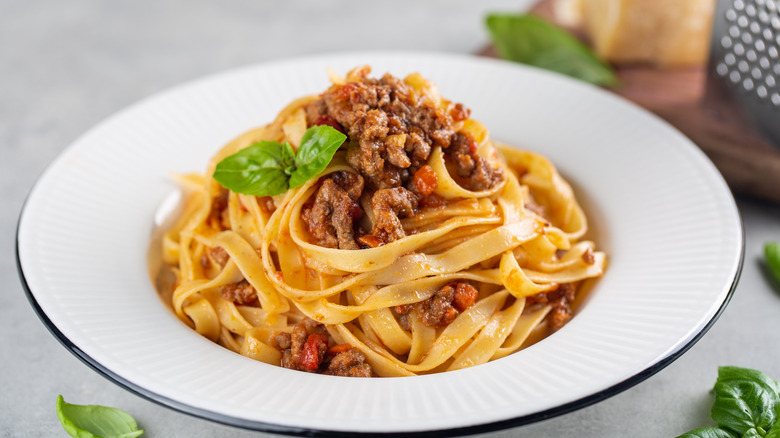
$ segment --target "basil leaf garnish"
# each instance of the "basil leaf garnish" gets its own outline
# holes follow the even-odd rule
[[[134,438],[143,434],[145,430],[139,430],[136,421],[124,411],[116,408],[94,405],[78,405],[66,403],[61,395],[58,395],[56,406],[57,415],[63,427],[68,434],[76,438]]]
[[[251,145],[225,158],[217,164],[213,177],[226,188],[237,193],[261,196],[272,196],[284,193],[287,189],[299,186],[325,169],[338,149],[348,137],[329,126],[315,126],[307,129],[302,138],[301,145],[296,153],[288,142],[282,144],[275,141],[262,141]]]
[[[291,164],[286,167],[284,161],[285,155],[284,146],[277,142],[263,141],[245,148],[219,162],[215,168],[214,177],[219,183],[234,192],[262,196],[270,196],[282,193],[288,189],[288,175],[285,171]]]
[[[678,438],[740,438],[740,437],[732,433],[716,427],[707,427],[703,428],[699,428],[679,436]]]
[[[342,133],[332,127],[324,125],[310,127],[303,135],[300,146],[295,156],[295,163],[296,169],[292,174],[290,178],[290,187],[293,188],[300,186],[313,176],[315,176],[325,169],[338,148],[343,144],[347,137]]]
[[[291,175],[295,170],[295,152],[292,147],[289,143],[285,141],[282,145],[281,152],[281,165],[282,169],[287,176]]]
[[[754,433],[758,436],[764,436],[777,420],[776,407],[780,401],[777,382],[759,371],[735,367],[720,367],[717,381],[714,388],[716,398],[712,408],[711,415],[716,424],[722,428],[735,432],[740,436],[749,436]]]
[[[778,283],[780,285],[780,243],[776,242],[769,242],[765,244],[765,256],[766,262],[770,272]]]
[[[595,55],[592,50],[569,33],[542,19],[533,15],[513,14],[492,14],[487,16],[486,25],[490,33],[494,46],[502,58],[550,70],[597,85],[612,86],[619,82],[611,67]]]

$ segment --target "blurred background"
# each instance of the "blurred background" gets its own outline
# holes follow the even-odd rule
[[[128,105],[178,84],[228,69],[315,54],[364,50],[431,51],[464,54],[493,54],[484,19],[489,12],[521,12],[537,5],[534,0],[409,0],[377,2],[353,0],[285,1],[239,0],[224,2],[197,0],[34,1],[0,0],[0,194],[5,204],[0,215],[0,370],[0,437],[66,436],[54,411],[57,393],[72,403],[115,406],[130,412],[149,437],[259,437],[271,435],[238,429],[202,420],[156,405],[104,379],[61,346],[37,318],[20,285],[15,264],[15,228],[26,195],[45,167],[84,131]],[[711,389],[719,365],[736,365],[759,369],[780,379],[780,337],[780,293],[761,260],[765,241],[780,240],[780,209],[775,201],[740,189],[736,199],[745,222],[746,244],[744,272],[732,302],[708,334],[685,355],[649,379],[605,401],[557,418],[483,436],[584,437],[671,437],[710,423]],[[702,106],[704,64],[671,68],[646,59],[640,67],[617,65],[624,88],[618,91],[640,102],[649,86],[635,78],[662,73],[660,83],[675,87],[671,95],[689,100],[663,100],[652,110],[671,121]],[[569,10],[557,12],[549,5],[536,10],[570,25],[580,19]],[[737,140],[757,137],[754,131],[741,133],[739,126],[729,133]],[[763,181],[780,177],[771,171],[751,175]],[[774,153],[766,152],[764,161],[771,162]]]

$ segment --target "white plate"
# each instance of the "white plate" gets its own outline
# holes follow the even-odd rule
[[[740,271],[743,246],[741,223],[733,198],[719,173],[694,144],[659,119],[607,92],[551,73],[493,60],[431,53],[336,54],[274,63],[232,71],[181,86],[141,102],[108,119],[77,140],[47,169],[28,197],[20,218],[17,247],[20,276],[40,317],[60,341],[92,367],[124,387],[167,406],[202,417],[247,428],[289,433],[442,431],[459,434],[498,429],[543,419],[596,402],[644,380],[683,353],[709,328],[729,300]],[[326,66],[342,73],[359,64],[371,64],[376,77],[388,71],[400,77],[416,70],[435,82],[443,95],[472,109],[472,116],[486,124],[494,138],[547,155],[570,181],[586,207],[600,247],[609,254],[609,266],[578,315],[560,331],[532,347],[495,362],[460,371],[408,378],[346,379],[291,371],[246,359],[204,339],[178,321],[157,297],[147,274],[147,249],[157,210],[174,189],[170,172],[203,172],[209,157],[231,138],[249,128],[269,122],[294,97],[320,92],[328,86]]]

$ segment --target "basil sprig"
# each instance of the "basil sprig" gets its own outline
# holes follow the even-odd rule
[[[595,55],[592,50],[569,33],[538,17],[526,14],[489,14],[486,19],[486,25],[496,49],[501,57],[508,60],[542,68],[556,72],[597,85],[610,86],[616,85],[618,81],[611,67]]]
[[[709,427],[699,428],[682,435],[677,438],[780,438],[780,387],[777,382],[760,371],[731,366],[719,367],[717,380],[714,387],[715,399],[710,415],[718,427]]]
[[[139,430],[136,421],[124,411],[116,408],[96,405],[76,405],[65,402],[62,395],[58,395],[56,406],[57,415],[63,427],[68,434],[76,438],[134,438],[143,434],[145,430]]]
[[[296,153],[288,142],[262,141],[251,145],[225,158],[217,164],[213,177],[226,188],[237,193],[261,196],[272,196],[284,193],[287,189],[298,187],[325,169],[338,149],[347,138],[344,134],[327,125],[318,125],[307,129],[302,138],[300,146]]]
[[[765,257],[767,266],[770,272],[779,285],[780,283],[780,242],[769,242],[765,244]]]

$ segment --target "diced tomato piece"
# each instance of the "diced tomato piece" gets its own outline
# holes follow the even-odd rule
[[[353,348],[350,344],[346,343],[342,343],[344,344],[338,344],[333,346],[328,349],[328,353],[331,354],[338,354],[349,350]]]
[[[462,105],[461,103],[456,103],[450,110],[450,115],[455,123],[469,118],[470,114],[470,110]]]
[[[413,180],[417,191],[422,195],[428,195],[432,194],[438,185],[437,175],[430,165],[424,165],[414,173]]]
[[[310,370],[314,370],[318,369],[322,360],[327,347],[327,337],[323,334],[315,333],[308,336],[300,355],[299,364],[304,368]]]
[[[364,235],[357,239],[359,243],[367,247],[371,248],[375,248],[383,245],[386,243],[382,239],[376,236],[372,235]]]
[[[439,326],[444,326],[448,325],[455,320],[459,313],[454,307],[448,307],[446,311],[439,324]]]
[[[336,87],[332,92],[333,98],[337,101],[344,101],[349,100],[352,94],[358,86],[353,83],[348,83],[341,86]]]
[[[317,126],[320,125],[326,125],[334,128],[344,134],[344,128],[332,117],[326,114],[324,114],[319,116],[314,120],[313,125]]]
[[[478,295],[478,290],[468,283],[462,282],[463,283],[458,283],[455,289],[452,305],[461,312],[473,305]]]
[[[474,139],[470,136],[468,136],[470,154],[473,155],[477,154],[478,145],[475,139]]]
[[[413,306],[407,304],[405,305],[399,305],[394,307],[394,311],[399,314],[402,315],[409,313],[411,311],[412,307]]]

